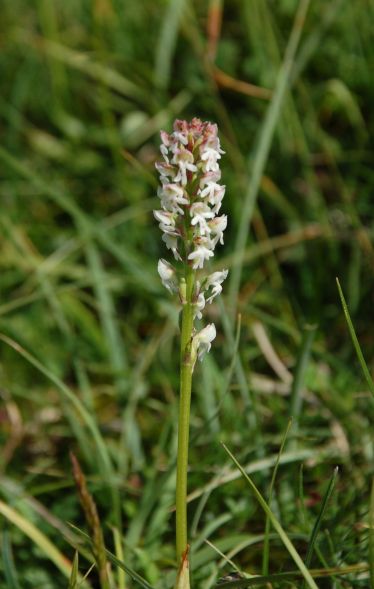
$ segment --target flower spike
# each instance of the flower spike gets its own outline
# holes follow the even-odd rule
[[[193,285],[190,302],[194,307],[194,318],[201,319],[206,302],[211,303],[215,297],[222,292],[222,284],[229,271],[216,272],[197,281],[197,275],[204,269],[205,263],[213,257],[215,248],[218,243],[223,244],[223,233],[227,225],[227,215],[217,216],[225,193],[225,186],[219,184],[221,176],[219,161],[224,152],[221,148],[216,125],[194,117],[191,122],[176,119],[172,133],[161,131],[161,153],[163,160],[155,164],[160,176],[161,187],[158,192],[161,208],[153,212],[163,234],[162,238],[166,246],[172,253],[177,264],[176,269],[164,260],[160,260],[158,269],[163,285],[172,293],[178,291],[178,276],[186,278],[186,268],[193,270]],[[199,357],[210,348],[210,344],[201,346]],[[188,302],[188,298],[180,297],[184,305]],[[213,335],[211,327],[208,334]]]

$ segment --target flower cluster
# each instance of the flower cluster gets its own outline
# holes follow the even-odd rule
[[[187,265],[195,272],[193,295],[194,316],[200,319],[206,303],[210,303],[222,290],[222,283],[226,278],[228,271],[224,270],[202,278],[197,276],[197,271],[203,269],[205,262],[213,257],[215,248],[218,242],[223,244],[223,233],[227,225],[227,215],[218,215],[220,210],[226,187],[219,184],[221,176],[219,161],[223,152],[220,146],[216,125],[194,118],[190,123],[182,120],[175,121],[173,133],[161,132],[161,153],[164,160],[155,164],[160,175],[161,185],[158,194],[162,208],[153,212],[163,234],[162,238],[167,248],[171,250],[176,261],[182,264],[184,270]],[[180,292],[182,303],[186,302],[181,295],[180,283],[177,270],[167,261],[162,259],[157,266],[163,285],[171,292]],[[199,358],[202,351],[209,351],[210,343],[215,336],[215,329],[212,323],[201,331]],[[204,332],[209,339],[204,340]]]

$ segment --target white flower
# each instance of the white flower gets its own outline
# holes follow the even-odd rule
[[[222,215],[211,220],[208,224],[212,234],[214,235],[213,242],[213,248],[219,240],[222,245],[223,243],[223,233],[227,226],[227,215]]]
[[[177,248],[178,246],[178,238],[175,236],[171,235],[167,233],[163,233],[162,239],[166,245],[167,248],[172,250],[173,255],[176,260],[181,260],[181,258]]]
[[[200,292],[197,299],[196,303],[194,305],[194,318],[201,319],[202,317],[202,311],[205,307],[206,302],[205,300],[205,296],[203,292]]]
[[[165,233],[178,237],[180,233],[175,224],[175,219],[176,215],[168,211],[160,210],[153,211],[154,216],[159,222],[159,226],[161,230]]]
[[[203,245],[199,245],[195,250],[188,255],[188,260],[193,260],[193,269],[203,268],[204,262],[206,260],[213,256],[214,256],[214,252]]]
[[[218,128],[216,124],[209,124],[209,133],[205,141],[202,146],[202,151],[203,151],[207,148],[209,148],[217,151],[218,153],[222,154],[226,153],[221,149],[218,134]]]
[[[160,177],[162,184],[164,184],[170,182],[169,178],[170,179],[174,179],[175,175],[176,177],[177,172],[174,166],[168,163],[162,162],[156,162],[155,166],[160,175]]]
[[[221,203],[225,193],[225,186],[222,186],[215,182],[207,182],[206,187],[199,191],[198,195],[203,199],[207,197],[209,204],[213,205],[213,209],[212,209],[214,213],[218,213],[219,209],[220,209]]]
[[[201,159],[204,163],[204,169],[206,172],[213,171],[213,172],[218,170],[219,169],[219,165],[216,161],[221,158],[221,157],[220,153],[216,150],[208,147],[208,148],[204,149],[203,153],[201,155]]]
[[[196,172],[197,167],[194,163],[194,159],[193,154],[182,146],[180,149],[178,147],[175,151],[172,160],[171,160],[173,164],[177,164],[179,168],[179,172],[175,178],[175,182],[181,182],[182,186],[185,186],[187,183],[187,171]]]
[[[174,137],[176,141],[178,141],[184,145],[186,145],[188,144],[188,140],[186,136],[183,132],[179,132],[175,131],[173,134]]]
[[[211,210],[205,203],[201,202],[196,202],[190,206],[190,214],[192,218],[191,223],[194,226],[198,224],[200,228],[200,234],[203,235],[210,232],[208,225],[206,220],[214,218],[214,214]]]
[[[165,225],[168,225],[175,226],[175,215],[172,213],[168,211],[160,210],[154,210],[153,213],[156,220]]]
[[[219,295],[222,291],[222,286],[221,286],[223,282],[226,278],[228,274],[228,270],[219,271],[215,272],[208,276],[204,286],[206,290],[212,289],[211,294],[206,300],[206,302],[211,303],[214,298]]]
[[[217,182],[221,179],[221,173],[220,169],[214,171],[206,172],[201,176],[200,180],[199,185],[201,189],[209,183],[212,182],[216,183]]]
[[[168,147],[170,147],[171,143],[171,137],[168,133],[164,131],[160,131],[160,133],[162,144]]]
[[[194,352],[198,354],[199,361],[201,361],[205,353],[210,351],[212,342],[216,336],[216,330],[215,326],[212,322],[205,327],[193,337],[192,345]]]
[[[165,260],[161,258],[158,263],[158,272],[160,276],[163,285],[172,293],[178,291],[178,282],[176,276],[176,272],[172,265]]]
[[[178,237],[180,236],[180,232],[174,227],[170,225],[167,225],[160,223],[159,226],[162,231],[166,234],[173,236]]]
[[[166,163],[169,164],[168,152],[168,148],[163,144],[161,144],[160,147],[160,151],[162,155],[163,156]]]
[[[175,183],[171,183],[169,184],[165,184],[160,192],[161,203],[164,209],[171,212],[176,213],[183,215],[184,213],[183,209],[178,205],[185,205],[189,204],[189,200],[185,197],[185,193],[182,187]]]

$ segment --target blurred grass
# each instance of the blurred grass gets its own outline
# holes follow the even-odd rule
[[[278,575],[294,568],[276,534],[264,532],[267,518],[248,494],[218,443],[224,440],[266,498],[290,413],[296,412],[297,426],[289,435],[294,439],[281,455],[270,508],[303,559],[307,558],[309,541],[318,522],[310,566],[333,571],[317,581],[320,588],[368,587],[367,563],[374,567],[369,553],[370,489],[374,470],[373,407],[368,386],[373,370],[373,218],[372,124],[373,3],[366,0],[313,0],[306,11],[304,24],[294,16],[308,5],[295,0],[171,1],[71,0],[3,0],[0,24],[2,91],[0,102],[0,294],[0,368],[1,505],[30,529],[2,522],[3,557],[0,563],[0,587],[66,588],[76,543],[65,529],[67,520],[83,526],[68,461],[69,448],[79,455],[98,507],[108,550],[157,589],[173,585],[173,503],[176,420],[178,309],[159,283],[155,263],[165,253],[151,211],[156,202],[158,129],[171,127],[173,119],[197,116],[218,122],[226,155],[222,160],[229,225],[224,247],[218,252],[214,268],[229,267],[231,277],[221,301],[210,307],[208,320],[217,323],[218,337],[210,356],[197,373],[194,390],[189,513],[193,531],[191,548],[194,586],[210,589],[228,564],[204,540],[208,540],[245,572],[260,573],[268,537],[273,588],[287,586]],[[363,375],[350,338],[334,277],[338,276],[368,373]],[[335,464],[340,466],[339,478],[320,522],[321,508]],[[319,325],[307,350],[303,330],[306,324]],[[92,563],[80,546],[79,569],[83,576]],[[304,474],[299,484],[296,474],[301,463]],[[293,26],[301,37],[291,41]],[[94,570],[87,579],[95,587]]]

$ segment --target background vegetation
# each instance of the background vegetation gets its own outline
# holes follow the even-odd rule
[[[316,521],[320,524],[310,563],[312,568],[344,567],[351,573],[317,580],[319,588],[369,587],[368,509],[374,456],[373,404],[350,338],[334,277],[339,277],[366,360],[373,358],[373,168],[370,156],[373,44],[373,3],[369,0],[301,1],[307,17],[294,20],[299,4],[294,0],[129,1],[113,0],[3,0],[1,22],[0,175],[1,205],[0,220],[1,442],[0,508],[1,588],[67,588],[70,565],[81,536],[67,522],[86,529],[71,471],[69,449],[77,453],[98,507],[108,548],[158,589],[172,585],[174,561],[173,505],[178,377],[178,308],[160,284],[155,265],[165,253],[151,210],[157,206],[155,161],[158,156],[159,128],[170,130],[174,118],[199,117],[217,122],[226,154],[221,163],[227,190],[223,208],[230,218],[224,246],[215,259],[216,268],[229,267],[231,279],[225,285],[223,303],[210,306],[208,319],[217,322],[218,337],[213,349],[196,374],[193,401],[190,485],[190,516],[194,586],[208,589],[232,567],[206,540],[248,574],[266,570],[265,514],[219,442],[223,439],[268,499],[274,464],[291,414],[295,417],[282,454],[270,505],[304,559]],[[295,568],[277,533],[270,532],[270,570],[273,574]],[[86,573],[92,559],[83,542],[79,570]],[[322,518],[319,513],[332,476],[335,484]],[[301,587],[301,581],[278,581],[267,587]],[[139,586],[127,576],[117,578],[117,587]],[[88,577],[92,587],[98,586],[95,570]]]

